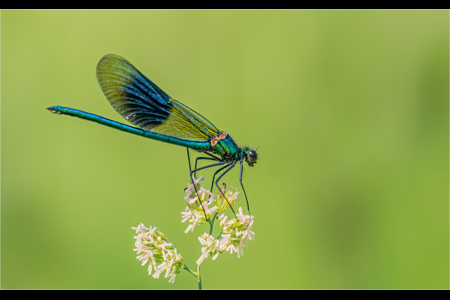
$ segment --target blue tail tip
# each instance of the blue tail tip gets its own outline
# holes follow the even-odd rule
[[[46,110],[48,110],[53,113],[59,113],[59,111],[57,110],[55,106],[50,106],[52,107],[47,107]]]

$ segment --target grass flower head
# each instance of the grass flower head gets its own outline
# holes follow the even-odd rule
[[[243,248],[247,246],[247,240],[254,240],[254,233],[251,229],[253,224],[253,217],[248,215],[243,215],[241,206],[237,215],[237,219],[234,219],[227,221],[227,217],[223,214],[218,218],[220,221],[220,227],[222,231],[220,238],[216,239],[212,235],[205,233],[198,238],[202,246],[202,254],[196,264],[200,265],[208,256],[212,256],[212,260],[216,259],[218,255],[226,252],[231,253],[236,252],[239,259],[244,253]]]
[[[174,283],[176,275],[180,273],[184,266],[183,258],[177,251],[169,241],[165,238],[164,234],[155,227],[150,226],[150,228],[145,227],[142,223],[137,227],[132,227],[131,229],[135,230],[138,235],[134,237],[136,239],[135,246],[136,248],[132,250],[137,252],[137,259],[140,260],[143,267],[147,262],[149,263],[148,270],[149,275],[151,275],[155,278],[159,278],[162,273],[165,273],[165,278],[169,278],[169,282]]]
[[[185,232],[193,231],[193,230],[196,225],[200,225],[206,223],[205,213],[209,219],[213,213],[215,213],[218,208],[217,206],[208,207],[212,204],[214,204],[214,195],[209,191],[204,188],[200,184],[204,179],[201,175],[199,179],[193,178],[194,184],[189,184],[186,190],[186,194],[184,198],[187,203],[187,206],[182,214],[182,222],[189,220],[189,225]]]

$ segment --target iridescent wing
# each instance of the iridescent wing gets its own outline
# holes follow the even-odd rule
[[[111,105],[118,113],[132,124],[140,128],[145,130],[186,140],[193,141],[209,141],[211,136],[216,136],[219,131],[211,122],[193,110],[170,97],[146,77],[130,63],[122,57],[112,54],[107,54],[99,62],[97,66],[97,79],[102,90]]]

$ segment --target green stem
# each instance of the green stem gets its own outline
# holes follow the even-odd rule
[[[201,290],[202,290],[202,282],[200,272],[200,266],[199,264],[197,268],[198,278],[198,289]]]
[[[196,277],[198,281],[198,286],[200,291],[202,288],[201,276],[200,271],[200,267],[198,264],[197,272],[192,271],[185,263],[183,267],[183,268],[188,271],[188,272]]]
[[[200,274],[193,272],[185,263],[183,267],[183,268],[196,277],[200,276],[198,275]]]
[[[209,235],[212,235],[214,223],[217,215],[217,212],[215,212],[212,218],[210,216],[210,230]]]

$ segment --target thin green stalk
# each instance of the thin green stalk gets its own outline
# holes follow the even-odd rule
[[[197,272],[192,271],[185,263],[184,265],[184,269],[186,270],[197,278],[198,282],[198,286],[200,291],[202,288],[202,284],[200,271],[200,267],[198,264]]]
[[[201,290],[202,290],[202,283],[200,271],[200,266],[199,264],[197,268],[198,278],[198,289]]]
[[[185,264],[184,264],[183,268],[196,277],[199,277],[199,274],[193,271]]]
[[[217,215],[217,213],[216,211],[211,219],[210,217],[211,222],[210,220],[210,230],[209,235],[212,235],[214,223]]]

